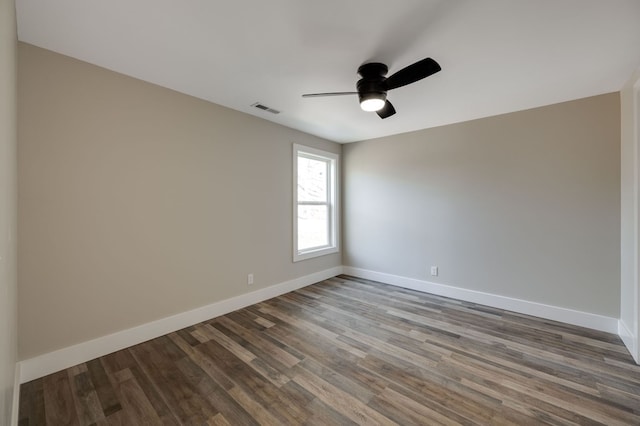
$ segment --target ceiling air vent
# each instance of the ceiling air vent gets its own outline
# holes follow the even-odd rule
[[[251,105],[251,106],[265,111],[269,112],[273,114],[278,114],[281,112],[264,105],[259,102],[257,102]]]

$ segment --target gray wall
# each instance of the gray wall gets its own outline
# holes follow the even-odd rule
[[[343,261],[345,265],[568,308],[618,318],[620,302],[620,114],[619,93],[614,93],[495,117],[346,145],[343,150],[344,178],[344,222]],[[429,265],[439,265],[440,275],[434,278],[429,275]]]
[[[335,254],[293,264],[292,259],[292,143],[300,143],[339,153],[340,145],[25,44],[19,44],[19,310],[20,358],[24,359],[318,271],[341,265],[341,255]],[[255,286],[247,287],[247,273],[255,274]]]
[[[0,424],[10,425],[15,365],[17,358],[17,286],[16,239],[17,224],[16,219],[17,206],[16,191],[16,153],[17,133],[16,82],[17,74],[16,45],[17,41],[16,32],[15,9],[13,0],[0,0]]]

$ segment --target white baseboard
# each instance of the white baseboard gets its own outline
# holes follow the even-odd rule
[[[618,333],[618,319],[556,306],[549,305],[477,291],[405,277],[347,266],[343,266],[343,273],[357,277],[376,281],[396,286],[479,304],[565,323],[616,334]]]
[[[638,348],[638,341],[636,335],[631,331],[631,327],[630,327],[622,320],[618,320],[618,334],[634,359],[637,364],[640,364],[640,354]]]
[[[16,363],[15,367],[14,378],[14,382],[11,415],[11,426],[17,426],[19,418],[19,405],[20,389],[21,367],[21,363]]]
[[[24,383],[70,367],[184,328],[234,311],[245,307],[330,278],[342,273],[342,267],[339,266],[274,285],[218,302],[199,308],[114,333],[25,360],[21,361],[20,383]]]

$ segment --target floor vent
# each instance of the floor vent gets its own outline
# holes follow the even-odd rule
[[[274,114],[278,114],[281,112],[264,105],[259,102],[257,102],[253,104],[250,106],[269,112]]]

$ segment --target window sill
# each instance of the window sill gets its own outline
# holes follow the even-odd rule
[[[329,247],[327,248],[323,248],[312,250],[305,251],[294,254],[293,262],[296,262],[305,260],[330,254],[336,253],[340,252],[338,247]]]

